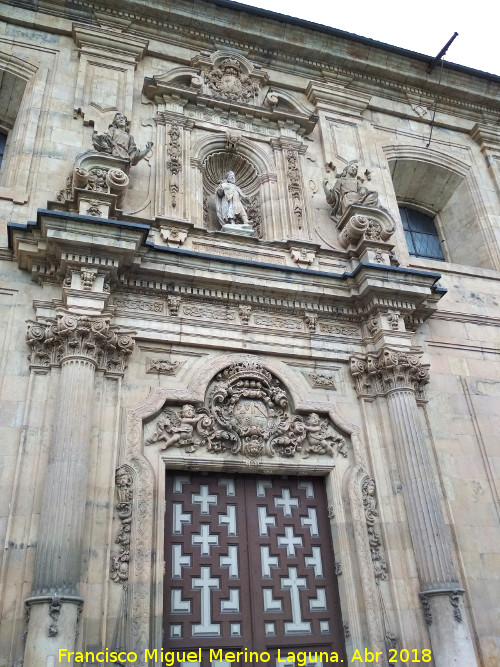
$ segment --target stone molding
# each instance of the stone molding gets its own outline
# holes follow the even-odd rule
[[[380,395],[385,395],[394,390],[408,390],[414,392],[417,398],[422,399],[425,385],[429,382],[429,365],[421,362],[420,355],[384,348],[378,354],[356,355],[350,357],[350,370],[355,382],[357,397],[374,397]]]
[[[123,375],[126,358],[133,352],[134,346],[133,333],[122,331],[118,327],[111,324],[111,316],[91,317],[85,315],[79,316],[57,309],[57,317],[38,321],[29,321],[26,340],[31,349],[30,364],[32,368],[46,368],[59,365],[73,358],[83,358],[100,370],[113,375]]]

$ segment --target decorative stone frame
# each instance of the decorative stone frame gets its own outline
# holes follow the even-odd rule
[[[363,483],[370,478],[360,429],[343,418],[332,403],[305,400],[310,390],[304,378],[295,376],[283,363],[253,355],[218,355],[194,370],[184,390],[152,388],[142,405],[124,411],[121,436],[122,448],[118,465],[125,468],[133,477],[133,513],[130,548],[129,578],[125,590],[127,611],[121,619],[119,614],[115,625],[124,627],[122,641],[128,650],[134,650],[140,658],[136,664],[143,664],[144,650],[162,647],[163,581],[163,559],[164,539],[161,509],[165,507],[164,472],[170,468],[220,471],[226,467],[222,461],[200,450],[194,458],[177,449],[163,451],[156,447],[144,448],[143,424],[159,415],[166,402],[202,403],[207,385],[216,374],[232,364],[251,360],[262,365],[280,380],[288,391],[296,412],[314,411],[328,415],[334,425],[348,436],[350,441],[348,458],[331,459],[325,456],[318,465],[318,459],[297,461],[268,459],[264,464],[253,466],[231,460],[228,464],[232,471],[280,474],[325,476],[335,556],[341,564],[342,576],[338,579],[348,655],[352,657],[355,650],[370,646],[372,651],[384,651],[387,631],[372,561],[362,489]]]

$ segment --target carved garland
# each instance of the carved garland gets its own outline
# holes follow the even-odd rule
[[[118,552],[111,555],[111,559],[110,576],[113,581],[125,585],[128,580],[130,556],[130,536],[132,520],[132,502],[133,498],[132,477],[124,466],[116,470],[116,486],[118,501],[116,505],[116,509],[120,522],[120,527],[115,542],[119,547]]]
[[[303,211],[303,207],[301,181],[298,163],[298,153],[295,151],[287,150],[285,155],[287,163],[287,168],[288,190],[290,194],[292,202],[292,209],[297,223],[298,229],[302,229]]]
[[[250,360],[233,364],[219,373],[209,387],[206,396],[205,406],[196,408],[190,403],[179,409],[166,408],[156,424],[156,429],[146,442],[147,446],[161,441],[163,450],[173,446],[182,448],[189,454],[201,447],[214,454],[242,455],[251,459],[279,456],[290,458],[300,454],[306,459],[310,454],[347,455],[345,439],[333,429],[328,419],[322,419],[316,412],[304,417],[291,413],[287,393],[279,380],[259,364]]]
[[[375,521],[378,516],[376,496],[375,495],[375,481],[371,478],[367,477],[362,483],[363,505],[364,508],[372,561],[374,569],[376,583],[379,584],[381,580],[387,579],[387,564],[380,551],[381,543],[380,537],[375,529]]]
[[[170,138],[167,150],[169,158],[167,164],[168,168],[171,172],[170,183],[169,187],[172,201],[172,207],[175,208],[177,204],[177,195],[179,191],[179,183],[178,176],[181,170],[181,164],[180,127],[176,124],[173,123],[168,133]]]

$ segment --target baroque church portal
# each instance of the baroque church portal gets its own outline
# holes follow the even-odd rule
[[[222,0],[178,1],[1,2],[0,7],[0,540],[0,667],[54,667],[58,664],[116,663],[136,666],[207,667],[429,664],[435,667],[500,667],[500,440],[499,436],[500,358],[500,78],[448,63],[429,72],[430,58],[332,29]]]

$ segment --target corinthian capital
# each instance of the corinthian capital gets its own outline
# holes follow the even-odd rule
[[[98,369],[113,373],[122,374],[125,368],[125,358],[132,353],[134,346],[133,333],[120,331],[118,327],[112,325],[110,316],[91,317],[84,315],[76,315],[59,310],[55,319],[51,318],[44,321],[29,321],[26,340],[31,349],[30,365],[37,367],[48,367],[59,364],[68,359],[78,357],[84,357],[95,364]]]
[[[355,382],[356,391],[358,396],[370,396],[383,395],[395,390],[410,390],[415,392],[417,398],[423,399],[423,390],[429,379],[429,365],[422,364],[419,355],[384,348],[377,355],[369,354],[365,356],[354,356],[350,358],[350,370]]]

